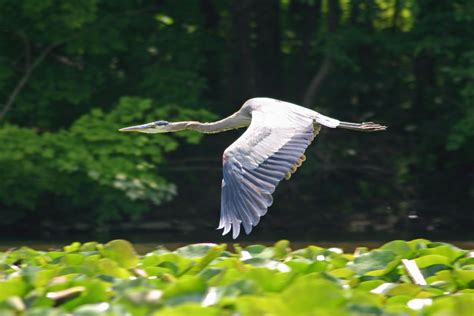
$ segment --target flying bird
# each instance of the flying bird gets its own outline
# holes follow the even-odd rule
[[[269,206],[273,203],[272,195],[279,182],[284,178],[289,179],[296,170],[306,159],[304,152],[319,132],[322,126],[368,132],[385,130],[386,126],[370,122],[360,123],[343,122],[323,115],[307,108],[291,103],[269,98],[254,98],[245,102],[239,111],[219,121],[202,123],[197,121],[169,122],[161,120],[141,125],[122,128],[118,131],[125,132],[164,133],[185,130],[192,130],[204,133],[217,133],[233,129],[248,127],[246,131],[232,144],[223,152],[223,173],[219,229],[223,229],[223,236],[231,231],[234,239],[239,237],[241,224],[248,235],[259,222],[261,217],[265,215]]]

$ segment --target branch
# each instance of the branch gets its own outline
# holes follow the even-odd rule
[[[41,53],[33,62],[32,64],[28,65],[22,77],[19,81],[14,89],[8,98],[7,102],[4,104],[3,108],[0,112],[0,120],[9,112],[18,95],[28,81],[32,74],[34,70],[45,58],[50,52],[54,48],[60,44],[58,43],[52,44],[46,47]]]
[[[317,93],[322,83],[328,74],[332,64],[330,57],[326,55],[319,70],[315,75],[311,81],[304,96],[303,101],[303,106],[307,107],[311,107]]]
[[[31,75],[34,70],[54,48],[64,43],[66,40],[55,43],[50,45],[46,47],[36,59],[30,65],[30,45],[25,34],[20,31],[19,35],[22,39],[25,45],[25,60],[27,67],[22,77],[8,98],[7,102],[3,106],[3,108],[0,112],[0,121],[9,112],[18,95],[28,81]],[[159,7],[153,6],[151,7],[138,10],[133,10],[122,12],[118,14],[112,14],[112,16],[134,15],[135,14],[151,12]],[[80,35],[78,32],[75,36],[69,36],[68,41]],[[88,31],[85,26],[84,33]]]
[[[23,42],[25,49],[25,69],[29,69],[27,68],[30,67],[31,63],[31,50],[29,41],[27,37],[24,32],[21,31],[17,33]]]
[[[325,52],[325,56],[320,68],[311,81],[307,89],[303,99],[303,106],[310,108],[322,83],[327,76],[332,66],[332,62],[331,57],[329,52]],[[329,9],[327,19],[327,31],[329,35],[335,33],[338,25],[340,10],[336,0],[328,0]]]
[[[392,31],[396,31],[397,25],[398,20],[401,12],[401,5],[400,0],[395,0],[394,6],[394,10],[392,22]]]

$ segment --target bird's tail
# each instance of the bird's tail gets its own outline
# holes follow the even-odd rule
[[[327,127],[334,128],[338,127],[341,122],[338,120],[321,114],[317,112],[316,113],[315,121],[319,124]]]

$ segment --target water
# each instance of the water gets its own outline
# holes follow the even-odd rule
[[[343,249],[346,252],[353,252],[356,247],[367,247],[371,249],[379,247],[389,241],[369,241],[297,241],[291,242],[290,247],[293,249],[298,249],[303,248],[309,245],[314,245],[326,248],[334,247]],[[73,242],[49,241],[16,241],[0,241],[0,251],[5,251],[25,246],[38,250],[46,251],[59,249]],[[151,242],[133,242],[134,247],[140,255],[154,250],[161,246],[171,250],[187,245],[190,242],[167,242],[163,243]],[[463,249],[474,250],[474,240],[472,241],[444,241]],[[266,246],[270,246],[274,244],[274,242],[268,241],[257,241],[251,242],[245,241],[243,242],[235,242],[242,246],[246,246],[252,244],[262,244]],[[235,243],[227,243],[228,249],[232,250],[232,245]]]

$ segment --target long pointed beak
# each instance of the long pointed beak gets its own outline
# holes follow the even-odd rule
[[[150,128],[150,124],[141,124],[143,125],[138,125],[134,126],[126,127],[120,129],[117,131],[124,132],[129,132],[142,131],[147,129]]]

